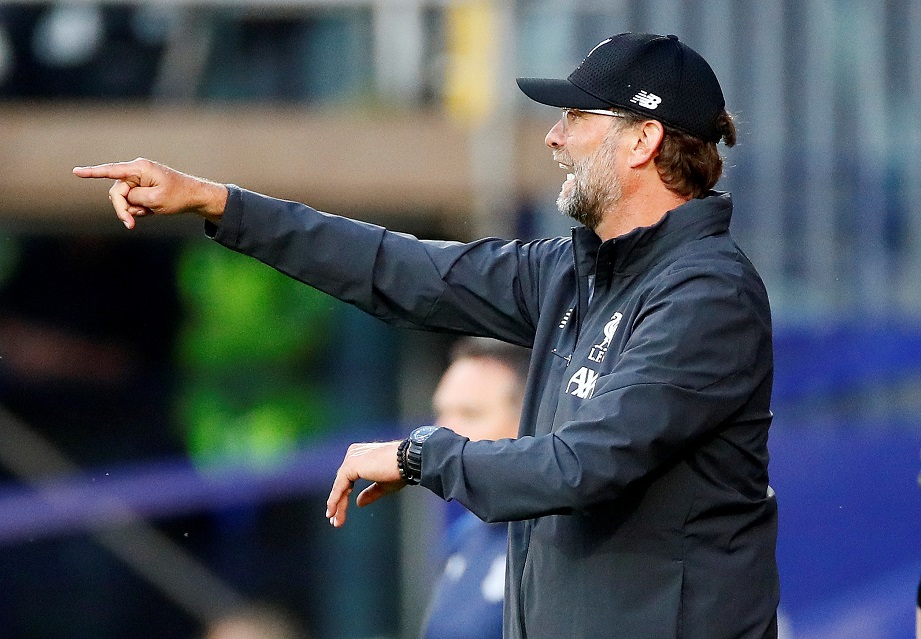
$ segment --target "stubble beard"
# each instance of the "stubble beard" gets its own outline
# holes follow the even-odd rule
[[[573,183],[567,194],[561,193],[557,199],[557,207],[562,214],[593,230],[597,229],[601,223],[606,212],[614,207],[622,198],[622,185],[615,171],[614,151],[616,150],[616,142],[611,135],[591,157],[579,164],[573,163]]]

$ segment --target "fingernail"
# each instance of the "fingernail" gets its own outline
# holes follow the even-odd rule
[[[329,518],[330,518],[331,514],[328,508],[327,507],[325,514],[326,517]]]
[[[126,228],[130,229],[131,228],[128,222],[127,221],[123,221],[123,225],[124,224]]]
[[[334,526],[335,526],[335,518],[331,517],[329,519],[330,524]]]

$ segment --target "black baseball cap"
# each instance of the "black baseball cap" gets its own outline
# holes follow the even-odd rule
[[[709,142],[719,142],[721,135],[717,120],[726,107],[720,85],[710,65],[695,51],[673,35],[623,33],[606,39],[597,44],[567,79],[517,78],[518,87],[531,99],[550,106],[577,109],[607,109],[619,107],[659,121]]]

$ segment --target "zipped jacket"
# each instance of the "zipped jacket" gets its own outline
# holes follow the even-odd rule
[[[732,205],[729,194],[714,192],[669,211],[660,222],[603,243],[589,228],[575,228],[571,237],[522,242],[487,239],[469,243],[427,241],[232,187],[220,227],[206,224],[206,231],[219,242],[400,327],[487,336],[533,348],[519,439],[473,442],[447,429],[438,429],[423,445],[422,485],[443,498],[458,500],[485,522],[510,521],[503,636],[509,639],[774,639],[779,585],[775,557],[777,518],[775,496],[768,483],[768,436],[773,363],[769,303],[761,278],[729,234]]]

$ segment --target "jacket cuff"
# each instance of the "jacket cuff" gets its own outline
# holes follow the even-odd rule
[[[446,466],[451,459],[458,459],[462,453],[464,445],[468,439],[443,426],[433,433],[422,445],[422,468],[420,484],[443,499],[451,498],[445,477]]]
[[[244,207],[243,189],[233,184],[227,184],[228,194],[226,205],[219,225],[206,220],[204,224],[204,231],[206,236],[229,248],[236,248],[238,242]]]

